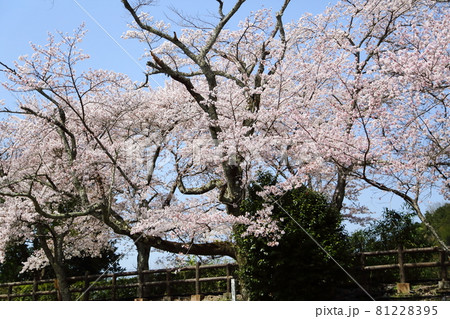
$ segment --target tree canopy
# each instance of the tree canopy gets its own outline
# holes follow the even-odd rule
[[[85,31],[82,25],[71,35],[64,33],[51,34],[46,45],[31,44],[34,54],[20,57],[18,62],[0,61],[1,70],[6,76],[5,87],[18,95],[17,105],[3,105],[1,111],[10,116],[0,122],[0,208],[0,262],[8,244],[37,240],[42,248],[29,259],[28,267],[37,268],[50,262],[64,289],[64,261],[84,253],[96,257],[111,239],[125,236],[137,244],[139,269],[147,268],[150,248],[186,254],[238,256],[231,238],[235,225],[246,225],[251,232],[275,238],[282,233],[264,208],[251,218],[240,208],[247,197],[248,186],[262,169],[272,170],[281,179],[261,192],[278,195],[305,185],[327,196],[333,208],[349,219],[358,219],[368,208],[357,203],[359,192],[370,187],[394,194],[406,202],[443,247],[449,248],[425,217],[420,204],[430,190],[438,189],[447,199],[449,195],[449,120],[448,111],[450,16],[448,4],[427,0],[341,0],[317,16],[305,15],[292,22],[283,21],[291,1],[281,1],[275,10],[261,9],[251,13],[235,26],[233,19],[246,0],[237,0],[227,6],[217,0],[217,14],[209,20],[186,19],[183,28],[175,31],[167,21],[156,21],[151,17],[152,1],[121,1],[131,21],[124,38],[140,40],[147,67],[143,83],[134,83],[127,75],[100,69],[83,70],[81,62],[89,58],[80,48]],[[147,80],[154,75],[165,75],[167,80],[162,88],[152,88]]]

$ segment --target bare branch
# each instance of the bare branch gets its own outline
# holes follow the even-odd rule
[[[144,23],[138,16],[137,8],[133,8],[127,0],[121,0],[127,10],[129,11],[133,18],[140,28],[171,42],[183,51],[192,61],[197,62],[197,56],[185,45],[180,41],[178,39],[175,34],[172,36]]]
[[[223,12],[223,5],[224,5],[222,0],[215,0],[219,3],[219,7],[218,11],[221,18],[223,19],[225,16]]]
[[[246,0],[238,0],[228,14],[222,17],[222,18],[217,25],[212,33],[205,46],[200,50],[199,61],[201,64],[203,62],[206,56],[216,42],[219,35],[225,26],[228,22],[234,15],[239,9]],[[200,68],[201,67],[203,66],[199,64]]]

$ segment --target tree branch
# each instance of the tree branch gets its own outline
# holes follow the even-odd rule
[[[193,61],[197,63],[197,56],[185,45],[177,38],[176,33],[172,36],[150,26],[146,24],[140,19],[136,10],[130,5],[129,1],[125,0],[121,0],[124,6],[129,12],[132,16],[134,20],[140,28],[169,41],[175,45],[179,48]]]
[[[228,256],[236,259],[236,252],[232,243],[224,241],[224,242],[205,243],[199,244],[188,244],[177,242],[165,240],[161,238],[157,237],[152,237],[148,238],[144,238],[143,241],[154,247],[168,252],[177,253],[189,254],[196,255],[213,255]]]
[[[178,188],[182,194],[189,195],[199,195],[204,194],[216,188],[220,188],[224,186],[225,184],[223,181],[219,180],[213,180],[200,187],[186,188],[185,188],[181,175],[180,177],[179,175],[177,184]]]
[[[225,15],[224,17],[222,12],[222,17],[212,33],[206,44],[200,51],[199,57],[199,61],[203,62],[207,54],[208,54],[212,47],[216,42],[219,35],[225,26],[228,22],[234,15],[239,9],[241,6],[246,0],[238,0],[230,11],[226,16]]]

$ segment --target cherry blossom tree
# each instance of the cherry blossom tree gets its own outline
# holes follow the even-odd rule
[[[303,104],[307,108],[295,108],[296,141],[302,141],[293,148],[298,150],[309,144],[315,149],[318,161],[331,162],[337,165],[339,173],[345,177],[360,180],[380,190],[390,192],[400,197],[414,210],[422,221],[438,239],[443,248],[448,249],[425,219],[419,204],[429,191],[440,188],[444,196],[448,196],[448,165],[449,143],[448,126],[449,44],[449,8],[430,1],[379,1],[375,2],[343,1],[323,14],[321,18],[308,19],[296,30],[308,38],[304,50],[312,59],[300,61],[309,69],[317,68],[310,79],[315,91]],[[309,34],[310,30],[314,30],[314,35]]]
[[[2,107],[12,117],[1,122],[0,153],[0,221],[3,225],[0,253],[7,242],[40,239],[42,251],[27,263],[30,268],[47,261],[55,268],[62,267],[64,259],[82,253],[95,255],[114,235],[129,237],[137,245],[139,269],[147,269],[150,247],[172,252],[205,255],[225,255],[239,259],[229,236],[235,223],[249,224],[248,232],[262,236],[273,236],[273,245],[281,232],[271,218],[271,203],[251,218],[240,209],[247,187],[260,170],[272,169],[281,182],[261,193],[274,194],[305,184],[329,195],[332,205],[352,217],[351,207],[344,200],[356,200],[360,190],[368,186],[399,195],[423,218],[419,204],[427,190],[441,187],[443,194],[448,197],[448,78],[449,11],[447,5],[427,0],[342,0],[319,16],[305,15],[295,22],[284,24],[283,17],[291,1],[281,1],[277,12],[266,9],[253,12],[236,27],[228,26],[246,0],[236,0],[227,11],[223,1],[217,1],[217,18],[210,23],[184,19],[186,26],[176,30],[163,21],[155,21],[144,9],[151,1],[121,1],[133,20],[125,37],[139,40],[147,46],[143,56],[147,61],[147,77],[162,74],[168,77],[164,87],[155,89],[144,83],[134,83],[125,75],[103,70],[80,71],[87,56],[77,47],[84,34],[82,27],[72,36],[59,33],[59,43],[53,35],[46,46],[33,45],[34,54],[11,66],[0,63],[8,79],[5,87],[20,94],[18,108]]]
[[[10,117],[1,122],[1,171],[0,196],[6,199],[1,204],[2,241],[0,251],[10,242],[39,239],[42,250],[30,259],[25,268],[36,268],[50,262],[58,276],[63,299],[70,299],[64,273],[64,259],[81,254],[92,255],[98,254],[114,233],[131,238],[138,249],[138,269],[148,269],[149,248],[154,247],[168,251],[215,255],[234,255],[230,244],[217,242],[233,222],[206,199],[194,202],[177,201],[174,194],[179,181],[176,168],[178,144],[173,138],[185,127],[185,117],[192,118],[189,112],[180,113],[167,92],[136,91],[135,86],[126,76],[102,70],[90,70],[78,73],[75,67],[89,57],[76,47],[85,33],[81,27],[73,36],[59,33],[60,42],[51,34],[47,46],[31,45],[35,52],[31,57],[23,56],[13,67],[0,63],[9,80],[4,84],[9,90],[19,93],[18,108],[3,108]],[[168,161],[173,163],[172,172],[167,166]],[[195,214],[200,209],[203,215]],[[141,223],[145,219],[145,228]]]
[[[215,196],[217,202],[224,206],[228,216],[244,217],[240,209],[240,204],[244,197],[246,187],[256,170],[259,153],[265,151],[264,144],[272,144],[274,128],[269,124],[276,121],[277,115],[275,111],[279,95],[273,89],[264,101],[261,97],[284,57],[287,44],[282,17],[290,1],[284,1],[274,18],[270,10],[257,11],[240,23],[236,31],[230,30],[226,26],[245,1],[236,1],[226,13],[223,1],[218,1],[218,17],[214,25],[183,29],[180,34],[170,32],[170,26],[162,22],[157,22],[142,10],[144,2],[138,2],[132,5],[127,1],[121,1],[135,20],[125,37],[134,38],[147,44],[149,49],[145,54],[149,68],[148,76],[156,74],[166,74],[180,91],[189,94],[183,105],[194,105],[200,113],[195,121],[181,138],[185,147],[177,166],[179,174],[178,189],[182,194],[188,195]],[[202,154],[197,159],[195,150]]]
[[[101,71],[89,71],[79,76],[72,66],[88,57],[75,47],[84,33],[80,28],[73,36],[60,34],[61,42],[57,42],[51,34],[47,47],[33,45],[34,54],[30,57],[21,57],[22,65],[16,64],[14,69],[1,63],[10,81],[5,86],[11,90],[24,93],[15,110],[6,107],[3,111],[12,115],[2,122],[1,143],[1,172],[0,194],[5,200],[1,208],[2,235],[1,250],[10,242],[38,240],[41,248],[27,262],[23,270],[38,268],[48,263],[53,267],[58,280],[62,299],[69,300],[70,296],[64,270],[64,260],[79,255],[96,256],[108,244],[112,233],[100,219],[94,216],[108,210],[109,198],[101,183],[102,178],[109,178],[112,170],[105,163],[108,158],[105,152],[99,152],[99,135],[91,134],[90,127],[106,132],[111,125],[94,109],[84,106],[102,102],[95,99],[110,88],[110,98],[114,99],[113,87],[124,82],[124,77]]]
[[[156,21],[143,9],[148,2],[121,0],[134,21],[125,37],[138,39],[149,47],[144,54],[149,68],[148,75],[165,74],[191,97],[183,105],[196,104],[203,114],[187,134],[193,141],[190,149],[201,148],[201,163],[184,168],[188,175],[198,177],[190,180],[194,188],[188,189],[183,184],[183,175],[179,179],[179,190],[184,194],[201,195],[215,192],[229,215],[240,216],[239,207],[247,185],[258,169],[271,167],[285,179],[275,188],[287,189],[306,183],[328,193],[336,209],[345,209],[352,215],[351,207],[346,207],[344,199],[355,200],[362,189],[372,187],[398,195],[411,206],[433,233],[432,227],[423,219],[419,202],[427,191],[441,185],[444,193],[448,195],[448,118],[447,114],[448,94],[448,5],[429,1],[341,1],[318,16],[307,15],[290,24],[283,24],[283,15],[290,1],[280,2],[280,10],[274,14],[269,10],[256,11],[240,23],[236,31],[225,27],[245,1],[237,1],[225,13],[223,1],[218,1],[217,22],[208,25],[192,22],[177,35],[166,22]],[[203,174],[203,184],[198,174],[204,168],[208,168],[208,175]],[[267,212],[261,211],[261,218],[267,218]]]

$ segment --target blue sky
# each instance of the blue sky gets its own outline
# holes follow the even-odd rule
[[[144,48],[138,41],[121,39],[121,35],[126,31],[131,18],[119,0],[18,0],[12,1],[0,0],[0,61],[10,64],[21,55],[32,53],[29,43],[46,44],[48,32],[53,32],[57,30],[70,33],[84,22],[88,31],[81,47],[91,58],[86,66],[94,68],[107,69],[128,74],[133,80],[140,81],[144,79],[142,71],[145,65],[145,61],[139,60]],[[166,14],[171,14],[170,7],[174,7],[191,15],[205,16],[211,12],[215,13],[217,6],[216,0],[159,0],[157,6],[151,7],[151,14],[158,19],[166,19]],[[315,14],[322,12],[329,3],[333,4],[338,0],[292,0],[285,18],[285,22],[295,20],[307,12]],[[362,197],[365,204],[379,212],[385,207],[392,208],[400,208],[402,203],[389,194],[369,192]],[[270,0],[266,1],[248,0],[239,13],[238,19],[245,17],[249,12],[263,7],[278,10],[281,0]],[[0,86],[0,100],[5,100],[7,105],[14,106],[15,97]],[[126,268],[132,268],[133,261],[126,263]],[[225,4],[234,2],[231,0],[224,0]],[[0,82],[5,79],[0,73]],[[237,18],[231,25],[236,24]],[[123,51],[122,46],[128,53]],[[349,227],[350,231],[355,228]]]
[[[143,46],[136,41],[121,39],[121,35],[127,30],[127,24],[132,19],[119,0],[20,0],[12,1],[0,0],[0,60],[8,64],[15,60],[18,56],[30,53],[29,41],[45,45],[48,33],[57,30],[64,32],[70,32],[85,22],[88,32],[81,46],[91,57],[90,66],[97,68],[108,69],[129,74],[135,80],[142,80],[142,68],[146,61],[140,61],[141,68],[112,40],[108,34],[124,47],[137,61],[143,51]],[[216,13],[216,0],[160,0],[158,6],[151,7],[151,14],[158,19],[165,19],[166,14],[171,14],[170,7],[174,7],[192,15],[206,16],[210,12]],[[307,1],[292,0],[286,20],[296,19],[306,12],[317,13],[322,12],[329,2],[324,0]],[[243,6],[238,18],[244,17],[251,11],[262,7],[278,9],[281,0],[262,1],[250,0]],[[0,99],[9,100],[8,93],[1,89]],[[102,28],[91,18],[92,16],[102,27]],[[225,3],[231,3],[231,0],[226,0]]]

